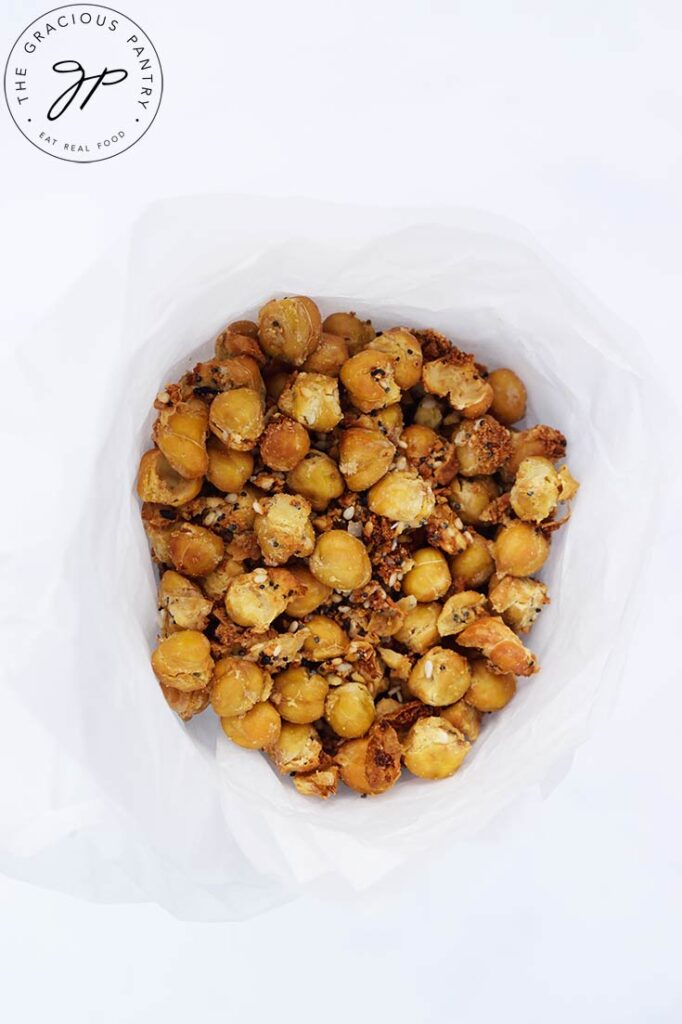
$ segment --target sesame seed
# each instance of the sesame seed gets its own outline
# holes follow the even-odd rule
[[[157,394],[157,401],[162,404],[166,404],[170,402],[170,397],[167,391],[163,390]]]
[[[288,628],[288,632],[295,633],[299,628],[300,624],[298,620],[293,620],[290,624]]]
[[[405,441],[401,439],[400,438],[397,442],[398,447],[402,448],[403,449],[407,449],[409,444]]]
[[[281,654],[282,648],[280,644],[277,644],[273,650],[272,655],[272,656],[276,658],[277,657]]]
[[[431,660],[427,660],[424,665],[424,675],[426,679],[430,679],[433,674],[433,664]]]
[[[354,518],[355,510],[355,506],[350,506],[344,510],[343,514],[343,518],[348,521]]]
[[[258,501],[253,501],[252,506],[253,510],[259,515],[263,515],[264,511],[262,507],[259,503]]]

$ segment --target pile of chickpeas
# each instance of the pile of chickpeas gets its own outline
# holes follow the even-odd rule
[[[536,578],[549,556],[552,534],[569,518],[565,506],[579,487],[564,464],[566,438],[549,425],[516,427],[526,414],[526,388],[511,368],[489,371],[439,332],[399,326],[381,332],[351,312],[332,313],[324,321],[313,299],[298,296],[268,301],[256,321],[233,321],[216,339],[214,356],[156,395],[153,446],[141,459],[137,484],[145,528],[159,572],[160,635],[151,663],[167,703],[184,721],[212,706],[228,739],[242,747],[262,751],[302,794],[327,798],[342,783],[364,796],[383,793],[397,782],[403,768],[423,779],[442,779],[456,773],[478,737],[484,716],[500,710],[514,697],[518,679],[538,672],[537,658],[522,640],[549,599],[546,585]]]

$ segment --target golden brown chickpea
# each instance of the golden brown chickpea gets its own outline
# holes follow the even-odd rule
[[[439,636],[437,624],[442,609],[439,603],[419,604],[415,607],[405,612],[404,622],[400,629],[394,634],[396,640],[416,653],[423,653],[439,641]]]
[[[203,578],[202,585],[204,591],[207,597],[215,601],[223,599],[227,590],[230,581],[243,572],[243,565],[230,557],[225,557],[212,573]]]
[[[396,381],[393,359],[385,353],[368,350],[363,350],[348,360],[341,369],[340,374],[341,381],[347,390],[351,401],[356,408],[365,413],[380,409],[400,401],[401,393]]]
[[[270,566],[283,565],[292,557],[306,557],[312,553],[315,545],[315,535],[310,519],[311,506],[302,496],[279,493],[268,499],[261,499],[257,507],[263,511],[255,520],[254,531],[266,565]]]
[[[276,413],[269,421],[260,440],[260,449],[261,457],[265,465],[274,470],[287,472],[293,469],[310,450],[310,437],[304,426],[290,418]]]
[[[425,779],[441,779],[453,775],[459,768],[472,746],[462,733],[443,718],[434,716],[419,719],[410,730],[404,745],[404,764],[412,774]]]
[[[239,451],[251,451],[255,446],[264,426],[262,397],[255,391],[248,388],[235,388],[235,389],[218,394],[211,404],[209,415],[209,425],[211,430],[226,447]]]
[[[330,763],[328,766],[306,773],[297,773],[293,780],[296,789],[302,796],[313,796],[325,799],[336,793],[340,772],[338,766]]]
[[[427,458],[439,441],[439,437],[434,430],[427,426],[419,424],[412,424],[403,431],[401,439],[406,444],[405,455],[410,461],[419,462]]]
[[[473,539],[471,544],[463,551],[453,557],[450,562],[453,581],[457,590],[467,590],[479,588],[488,580],[495,570],[495,562],[489,548],[489,542],[480,535],[470,531]]]
[[[511,506],[519,519],[533,523],[539,523],[550,516],[560,502],[560,477],[552,462],[542,456],[531,456],[521,461],[510,495]]]
[[[338,686],[330,690],[327,696],[325,706],[325,718],[337,735],[347,739],[357,738],[366,734],[375,719],[375,706],[369,691],[365,685],[357,682],[349,682]]]
[[[237,451],[226,447],[216,436],[210,436],[207,442],[208,464],[207,478],[217,489],[227,493],[237,493],[242,489],[253,472],[254,466],[253,456],[248,452]]]
[[[323,661],[344,655],[349,645],[349,639],[346,633],[338,624],[328,617],[320,615],[315,615],[307,619],[305,624],[309,633],[303,645],[304,656],[311,661]]]
[[[300,372],[294,379],[289,381],[279,397],[278,404],[280,410],[294,419],[308,429],[323,433],[333,430],[343,417],[340,402],[338,383],[336,379],[319,373]]]
[[[490,411],[494,417],[504,424],[509,425],[523,418],[526,411],[527,392],[524,385],[520,378],[510,369],[502,368],[489,373],[488,382],[493,390],[493,399]]]
[[[185,692],[201,689],[209,685],[214,666],[210,651],[210,643],[202,633],[195,630],[186,630],[172,634],[161,641],[152,656],[152,668],[159,681],[166,686]]]
[[[420,344],[416,337],[406,328],[397,327],[383,332],[367,345],[367,350],[382,351],[393,358],[395,381],[401,389],[408,389],[420,383],[423,359]]]
[[[137,492],[142,502],[150,502],[177,507],[191,500],[199,494],[203,482],[201,478],[185,479],[173,469],[161,452],[157,449],[152,449],[144,453],[140,462],[137,483]]]
[[[325,453],[312,449],[287,476],[287,484],[290,489],[308,500],[315,511],[324,511],[332,500],[340,496],[344,490],[344,484],[343,479],[335,462]]]
[[[321,319],[318,307],[309,297],[296,296],[268,302],[259,312],[259,340],[262,348],[270,356],[296,366],[302,365],[318,346],[322,330]]]
[[[441,637],[456,635],[477,618],[481,615],[487,613],[487,602],[485,596],[476,591],[470,590],[455,594],[446,601],[438,620],[438,632]]]
[[[322,745],[316,730],[311,724],[295,724],[283,721],[279,736],[268,752],[271,756],[280,773],[285,774],[295,771],[310,771],[316,769],[319,765],[322,752]]]
[[[279,371],[267,377],[266,391],[270,403],[276,405],[285,389],[289,383],[291,377],[291,373],[287,371]]]
[[[500,488],[492,477],[486,476],[467,478],[457,476],[450,485],[450,503],[465,525],[478,525],[481,521],[481,515],[492,501],[499,496]]]
[[[160,609],[165,610],[177,628],[202,631],[206,629],[212,608],[212,602],[205,597],[198,586],[178,573],[168,569],[162,576],[159,584],[158,595],[158,601]]]
[[[396,731],[386,721],[378,721],[371,727],[367,736],[349,740],[342,744],[337,753],[335,759],[341,771],[341,777],[348,787],[360,793],[372,795],[384,792],[396,783],[400,775],[401,746]]]
[[[492,668],[500,672],[516,675],[529,676],[538,670],[537,660],[534,654],[525,647],[517,635],[498,616],[482,616],[463,630],[458,637],[458,644],[463,647],[472,647],[481,651],[482,655],[490,661]]]
[[[358,539],[343,530],[332,530],[319,537],[314,551],[309,561],[309,568],[315,578],[320,582],[330,587],[345,590],[352,590],[365,586],[371,578],[372,567],[365,545]]]
[[[160,687],[164,697],[169,706],[184,722],[205,710],[209,703],[209,692],[207,687],[200,690],[184,691],[160,683]]]
[[[454,704],[442,709],[440,713],[442,717],[463,734],[468,741],[473,743],[479,737],[481,724],[481,714],[477,709],[468,704],[466,700],[462,699]]]
[[[349,357],[348,343],[341,337],[327,333],[323,333],[320,342],[315,350],[307,359],[303,365],[303,371],[318,373],[333,377],[338,377],[341,367]]]
[[[508,458],[511,448],[510,434],[507,428],[501,425],[492,416],[484,416],[478,419],[460,424],[453,436],[459,467],[459,475],[468,477],[492,474],[500,468]]]
[[[322,326],[324,332],[341,337],[346,341],[351,355],[355,354],[367,345],[375,336],[375,332],[370,321],[361,321],[355,313],[333,313],[325,319]]]
[[[547,587],[536,579],[508,576],[495,576],[490,579],[489,590],[489,599],[492,609],[501,615],[506,624],[516,631],[522,633],[528,632],[535,621],[543,606],[550,603]]]
[[[424,363],[422,374],[422,379],[425,391],[439,397],[447,397],[452,408],[467,418],[474,419],[484,414],[490,406],[493,398],[493,389],[480,375],[473,357],[453,347],[452,351],[437,359]]]
[[[273,682],[269,674],[256,664],[237,657],[225,657],[216,661],[211,688],[210,700],[215,713],[222,718],[229,718],[245,714],[261,701],[266,701],[272,692]]]
[[[412,595],[421,603],[432,602],[443,596],[449,589],[451,582],[451,574],[446,560],[442,552],[434,548],[427,547],[417,550],[413,555],[414,567],[407,572],[402,581],[402,591],[407,595]]]
[[[336,755],[336,760],[339,766],[343,782],[351,789],[362,794],[371,795],[377,792],[368,781],[366,771],[366,763],[369,741],[367,737],[350,740],[342,744]]]
[[[326,678],[301,666],[287,668],[276,676],[271,700],[284,720],[297,724],[309,724],[323,717],[326,697],[329,687]]]
[[[230,326],[220,333],[216,339],[215,346],[215,353],[217,360],[224,361],[233,357],[246,355],[253,359],[261,366],[265,364],[267,358],[258,341],[257,334],[257,325],[253,325],[256,329],[256,335],[246,333],[248,321],[242,321]],[[238,330],[243,324],[245,331]]]
[[[295,580],[299,592],[286,606],[286,614],[297,619],[301,619],[310,614],[327,601],[332,593],[332,588],[322,583],[316,579],[307,567],[301,566],[289,566],[288,570]]]
[[[281,730],[281,719],[279,714],[269,702],[260,702],[244,714],[233,717],[221,717],[221,726],[227,737],[241,747],[248,749],[262,750],[267,749],[276,742]]]
[[[514,479],[521,463],[524,459],[533,456],[540,456],[555,462],[565,457],[566,451],[566,438],[562,433],[554,428],[544,425],[538,425],[523,431],[510,431],[511,453],[500,471],[504,482],[511,483]]]
[[[463,697],[470,685],[471,677],[467,659],[451,650],[440,647],[433,647],[422,656],[411,671],[407,686],[410,692],[425,703],[434,706],[448,706]]]
[[[208,428],[208,409],[204,402],[198,399],[192,399],[188,401],[166,406],[160,409],[158,418],[153,429],[153,438],[173,469],[184,478],[191,479],[205,476],[208,466],[208,459],[206,451],[206,436]]]
[[[190,523],[181,523],[170,532],[169,547],[172,563],[177,570],[190,576],[206,576],[217,568],[224,555],[224,543],[222,538],[203,527]]]
[[[296,578],[287,569],[275,568],[267,569],[260,567],[250,573],[243,573],[230,581],[225,597],[225,606],[227,613],[234,622],[241,626],[250,627],[259,632],[265,631],[273,620],[283,613],[297,592]]]
[[[370,510],[376,514],[397,522],[403,522],[409,527],[415,528],[425,524],[435,507],[435,499],[429,484],[416,472],[409,470],[395,470],[388,473],[369,489],[368,502]]]
[[[360,415],[353,422],[353,427],[359,427],[372,430],[378,430],[394,444],[400,440],[404,422],[403,410],[400,403],[396,402],[382,409]]]
[[[240,491],[236,492],[236,497],[230,494],[231,516],[231,522],[241,531],[247,531],[253,528],[256,518],[256,509],[259,505],[260,499],[264,497],[263,493],[247,483]]]
[[[409,657],[391,648],[378,647],[378,652],[382,661],[388,668],[391,680],[398,680],[406,682],[409,676],[412,667],[412,663]]]
[[[516,692],[516,681],[514,675],[494,673],[484,659],[476,659],[471,662],[471,670],[472,678],[471,685],[465,696],[466,702],[481,712],[493,712],[501,709],[507,705]]]
[[[503,527],[498,534],[493,546],[495,562],[498,573],[524,577],[532,575],[541,569],[549,554],[549,540],[538,530],[528,523],[517,521]]]
[[[265,387],[258,362],[249,355],[236,355],[224,360],[213,359],[196,365],[190,374],[186,375],[187,385],[194,391],[198,388],[208,391],[225,392],[233,389],[244,388],[255,391],[263,399],[265,395]]]
[[[355,491],[361,491],[370,487],[382,478],[388,470],[396,451],[395,445],[379,431],[375,429],[353,427],[341,433],[339,443],[339,469],[345,478],[348,488]]]

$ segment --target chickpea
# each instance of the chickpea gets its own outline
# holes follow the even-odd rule
[[[210,652],[210,642],[202,633],[195,630],[185,630],[171,635],[161,641],[151,657],[152,668],[159,681],[164,685],[183,692],[202,689],[209,684],[214,667],[214,663]]]
[[[449,492],[451,505],[464,523],[468,525],[478,525],[481,521],[481,515],[492,501],[499,496],[500,490],[494,479],[489,476],[474,477],[468,478],[458,476],[451,482]]]
[[[419,719],[411,728],[404,745],[404,764],[412,774],[425,779],[441,779],[453,775],[460,767],[472,746],[460,731],[443,718],[434,716]]]
[[[340,403],[338,383],[336,379],[319,373],[300,372],[294,379],[289,381],[279,398],[278,405],[280,410],[294,419],[308,429],[323,433],[333,430],[343,417]]]
[[[227,447],[214,436],[210,436],[207,442],[208,465],[207,478],[217,489],[227,493],[236,493],[242,489],[253,472],[254,462],[253,456],[248,452],[234,450]]]
[[[396,402],[381,409],[360,415],[353,423],[353,427],[359,427],[372,430],[378,430],[394,444],[400,440],[404,423],[403,409],[400,403]]]
[[[206,576],[217,568],[224,555],[224,543],[222,538],[203,527],[190,523],[181,523],[171,531],[169,539],[169,548],[173,566],[180,572],[192,576]]]
[[[216,662],[212,681],[210,699],[214,711],[221,718],[230,718],[245,714],[259,703],[268,699],[272,691],[273,683],[271,676],[256,664],[237,657],[223,657]]]
[[[443,423],[443,411],[437,399],[432,395],[425,395],[420,401],[414,413],[413,419],[415,424],[422,425],[435,430]]]
[[[296,666],[287,669],[276,676],[271,700],[284,720],[297,724],[309,724],[323,717],[326,697],[329,689],[328,681],[321,675],[302,666]]]
[[[336,755],[336,760],[339,766],[343,782],[351,789],[362,794],[370,795],[376,792],[367,779],[366,768],[367,753],[369,742],[368,737],[352,739],[342,744]]]
[[[477,618],[487,612],[487,602],[485,596],[476,591],[470,590],[455,594],[446,601],[437,623],[439,635],[442,637],[456,635]]]
[[[246,355],[253,359],[261,366],[265,364],[267,358],[258,341],[257,330],[257,325],[253,325],[256,329],[255,335],[246,332],[249,328],[250,321],[242,321],[228,327],[217,336],[215,344],[215,355],[218,360],[223,361],[236,356]],[[245,330],[240,330],[241,326]]]
[[[427,523],[426,531],[427,539],[432,546],[438,548],[449,555],[455,555],[465,550],[469,545],[470,541],[461,521],[449,505],[442,502],[437,504]]]
[[[491,663],[492,667],[500,672],[516,675],[529,676],[538,670],[537,660],[531,651],[527,650],[517,635],[498,616],[482,616],[463,630],[458,637],[458,644],[463,647],[472,647],[478,649]]]
[[[369,691],[363,683],[349,682],[338,686],[330,690],[327,696],[325,706],[325,718],[337,735],[347,739],[357,738],[364,735],[369,729],[375,718],[375,706]]]
[[[467,418],[474,419],[484,414],[492,404],[493,390],[490,384],[481,377],[473,357],[453,347],[451,351],[437,359],[424,363],[422,374],[422,379],[425,391],[439,397],[447,397],[452,408]]]
[[[303,653],[306,658],[313,661],[323,661],[345,655],[350,641],[345,631],[335,622],[326,616],[316,615],[308,619],[305,624],[309,633],[303,645]]]
[[[142,502],[150,502],[177,507],[191,500],[199,494],[203,482],[201,478],[185,479],[173,469],[163,454],[157,449],[152,449],[144,453],[140,462],[137,483],[137,492]]]
[[[367,350],[379,351],[393,357],[395,381],[401,389],[408,389],[420,383],[423,359],[420,342],[408,329],[397,327],[384,332],[373,340],[367,345]]]
[[[343,530],[332,530],[319,537],[314,551],[309,561],[310,571],[318,581],[330,587],[345,590],[352,590],[365,586],[371,578],[372,568],[367,550],[361,541]]]
[[[314,352],[320,341],[322,329],[320,313],[316,305],[309,297],[296,296],[268,302],[259,312],[259,340],[262,348],[271,357],[280,359],[286,363],[299,366]]]
[[[451,650],[440,647],[433,647],[421,657],[412,670],[407,684],[410,692],[425,703],[434,706],[445,706],[453,703],[463,697],[469,687],[471,680],[469,666],[467,659]]]
[[[332,314],[325,319],[322,326],[324,332],[341,337],[346,341],[351,355],[355,354],[367,345],[375,336],[375,332],[370,321],[361,321],[356,314],[352,313],[338,313]]]
[[[501,528],[493,545],[494,556],[497,572],[508,575],[526,577],[538,572],[544,564],[549,554],[549,540],[538,530],[528,523],[517,521]]]
[[[463,734],[468,741],[473,743],[479,737],[481,724],[481,715],[478,709],[467,703],[465,699],[462,699],[452,705],[442,709],[440,713],[442,717]],[[472,676],[474,670],[472,664]]]
[[[184,691],[160,683],[160,687],[164,697],[169,706],[184,722],[205,710],[209,703],[209,693],[206,687],[200,690]]]
[[[379,647],[378,652],[382,661],[389,670],[391,680],[407,681],[412,668],[412,663],[409,657],[390,648]]]
[[[374,723],[366,737],[351,739],[342,744],[336,755],[336,761],[341,771],[341,776],[346,785],[358,792],[366,794],[377,794],[385,791],[395,784],[401,774],[401,746],[396,731],[388,722],[380,720]]]
[[[286,472],[292,470],[303,459],[310,449],[310,437],[304,426],[290,418],[276,413],[269,421],[260,440],[260,454],[265,465],[274,470]]]
[[[495,418],[505,425],[509,425],[523,418],[526,411],[527,394],[524,384],[515,372],[506,368],[492,371],[488,376],[488,382],[493,390],[493,399],[490,411]]]
[[[369,489],[368,502],[370,510],[376,514],[397,522],[403,522],[409,527],[418,527],[425,524],[435,507],[435,499],[429,484],[416,472],[409,470],[395,470],[388,473]]]
[[[348,360],[341,369],[340,378],[348,392],[351,402],[361,411],[366,413],[383,408],[399,401],[401,396],[400,389],[395,379],[394,361],[387,353],[363,350]]]
[[[336,765],[331,764],[326,767],[307,773],[297,773],[293,780],[296,789],[302,796],[314,796],[325,799],[336,793],[340,771]]]
[[[418,463],[426,459],[438,444],[440,439],[437,433],[430,427],[414,423],[403,431],[401,438],[406,444],[405,456],[411,461]]]
[[[236,355],[224,360],[213,359],[196,365],[190,374],[186,375],[187,384],[196,393],[198,389],[208,392],[213,391],[217,393],[242,388],[255,391],[262,399],[265,395],[265,387],[258,362],[249,355]]]
[[[344,484],[343,479],[335,462],[325,453],[312,449],[287,476],[287,484],[289,488],[306,498],[315,511],[324,511],[332,500],[340,496],[344,490]]]
[[[226,736],[242,748],[260,750],[267,749],[275,743],[280,733],[281,727],[281,719],[279,714],[269,702],[260,702],[244,714],[238,716],[221,718],[221,725]]]
[[[230,496],[231,514],[231,523],[241,531],[247,531],[253,529],[256,519],[256,508],[259,507],[259,501],[264,497],[263,493],[247,483],[241,490]]]
[[[320,342],[315,350],[307,359],[303,365],[304,371],[324,374],[331,377],[338,377],[341,368],[350,356],[347,342],[341,337],[327,333],[323,333]]]
[[[202,585],[205,593],[207,597],[215,601],[223,599],[227,590],[230,581],[244,571],[241,563],[229,557],[225,557],[212,573],[203,578]]]
[[[212,610],[212,602],[206,599],[197,585],[176,572],[169,570],[162,575],[159,586],[158,595],[159,607],[167,612],[176,626],[181,629],[204,631],[208,624],[208,618]]]
[[[550,516],[560,501],[560,483],[559,474],[550,460],[540,456],[531,456],[521,461],[510,495],[511,506],[520,519],[534,523],[539,523]]]
[[[468,477],[492,474],[502,466],[509,456],[511,448],[510,432],[489,415],[473,421],[462,423],[457,430],[453,437],[459,465],[459,475]]]
[[[545,425],[538,425],[523,431],[510,431],[510,438],[511,446],[510,453],[501,470],[502,479],[510,484],[514,479],[521,463],[524,459],[533,456],[540,456],[555,462],[565,457],[566,451],[566,438],[560,431]]]
[[[471,590],[480,587],[488,580],[495,570],[495,562],[489,548],[489,542],[479,534],[470,531],[473,539],[471,544],[463,551],[454,556],[450,561],[450,565],[454,584],[457,589]]]
[[[466,702],[481,712],[492,712],[500,710],[508,704],[516,692],[516,681],[514,676],[508,673],[500,674],[492,671],[484,659],[476,659],[471,662],[472,681],[471,685],[465,696]]]
[[[349,489],[356,491],[365,490],[380,480],[388,470],[396,451],[395,445],[378,430],[355,427],[341,433],[339,443],[339,467]]]
[[[250,451],[255,447],[264,425],[262,399],[258,393],[248,388],[235,388],[235,389],[218,394],[211,404],[209,412],[209,426],[212,431],[226,447],[239,451]]]
[[[262,514],[257,516],[253,527],[266,565],[271,566],[284,565],[292,556],[305,557],[311,554],[315,546],[315,534],[309,518],[311,510],[310,504],[302,496],[279,493],[268,499],[261,500],[258,507],[262,509]]]
[[[509,576],[491,579],[489,590],[489,600],[494,611],[501,615],[506,624],[516,631],[524,633],[528,632],[545,604],[550,603],[547,588],[543,583],[533,579]]]
[[[316,769],[319,765],[322,753],[322,745],[314,727],[309,724],[296,724],[283,721],[281,725],[281,730],[277,739],[268,751],[280,773],[285,774],[295,771],[310,771]]]
[[[426,547],[418,550],[413,555],[414,567],[407,572],[402,581],[402,589],[405,594],[412,595],[421,603],[431,602],[443,596],[448,590],[451,584],[451,576],[446,559],[440,551],[434,548]]]
[[[314,611],[328,600],[332,592],[332,588],[318,581],[305,566],[289,566],[288,570],[295,580],[299,591],[289,602],[286,607],[286,614],[300,620]]]
[[[413,651],[421,654],[439,641],[439,634],[437,625],[441,611],[441,605],[437,603],[431,604],[419,604],[415,607],[405,612],[403,625],[394,635],[396,640]]]
[[[193,399],[189,401],[165,406],[159,411],[159,415],[153,429],[153,438],[173,469],[183,478],[192,479],[205,476],[208,466],[208,460],[206,450],[206,437],[208,426],[208,411],[204,402],[198,399]]]
[[[259,632],[264,632],[273,620],[285,611],[290,601],[296,594],[298,589],[295,577],[288,570],[275,568],[258,568],[252,572],[243,573],[230,581],[225,597],[225,606],[228,616],[238,625],[250,627]]]

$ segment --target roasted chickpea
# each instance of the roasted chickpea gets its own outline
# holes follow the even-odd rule
[[[442,717],[463,734],[468,741],[473,743],[479,737],[481,724],[481,715],[479,711],[467,703],[464,698],[454,704],[442,709],[440,713]]]
[[[267,358],[258,341],[257,332],[257,325],[253,325],[256,329],[256,335],[246,333],[251,322],[243,321],[230,326],[220,333],[216,339],[215,346],[215,354],[217,359],[223,361],[233,357],[245,355],[251,357],[261,366],[265,364]],[[236,329],[244,325],[244,331]]]
[[[209,425],[211,430],[226,447],[239,451],[249,451],[254,448],[264,426],[262,397],[255,391],[248,388],[235,388],[235,389],[218,394],[211,404],[209,412]]]
[[[230,581],[243,572],[243,567],[241,563],[229,557],[225,557],[212,573],[209,574],[202,579],[202,586],[207,597],[215,601],[223,599],[227,590]]]
[[[338,686],[330,690],[327,696],[325,706],[325,718],[337,735],[347,739],[357,738],[364,735],[373,723],[375,716],[375,706],[369,691],[363,683],[349,682]]]
[[[314,352],[320,341],[322,329],[320,313],[316,305],[309,297],[296,296],[268,302],[259,312],[259,341],[264,351],[272,357],[280,359],[286,363],[299,366]]]
[[[372,567],[367,550],[361,541],[343,530],[332,530],[319,537],[314,551],[309,561],[310,570],[318,581],[330,587],[345,590],[353,590],[366,585],[372,577]]]
[[[229,718],[245,714],[261,701],[266,701],[272,692],[273,682],[269,674],[256,664],[237,657],[225,657],[216,661],[211,688],[210,700],[215,713],[222,718]]]
[[[330,764],[325,767],[306,773],[297,773],[293,780],[296,789],[302,796],[313,796],[325,799],[336,793],[340,772],[338,766]]]
[[[205,476],[208,466],[208,459],[206,451],[206,436],[208,428],[208,409],[204,402],[198,399],[192,399],[188,401],[166,406],[160,409],[158,418],[153,429],[153,438],[173,469],[183,478],[192,479]]]
[[[464,422],[457,428],[453,438],[459,465],[459,475],[468,477],[492,474],[502,466],[509,457],[511,446],[509,431],[490,416],[484,416],[474,421]]]
[[[501,470],[501,476],[507,483],[511,483],[514,479],[521,463],[524,459],[533,456],[540,456],[555,462],[565,457],[566,451],[566,438],[562,433],[554,428],[544,425],[538,425],[523,431],[510,431],[511,451]]]
[[[281,725],[281,730],[277,739],[268,751],[280,773],[285,774],[295,771],[311,771],[318,767],[322,753],[322,745],[314,727],[309,724],[296,724],[283,721]]]
[[[419,719],[410,729],[404,745],[404,764],[412,774],[425,779],[442,779],[450,776],[458,770],[472,746],[462,733],[443,718],[434,716]]]
[[[361,321],[355,313],[333,313],[325,319],[322,326],[324,332],[343,338],[347,344],[351,355],[355,354],[367,345],[375,336],[375,332],[370,321]]]
[[[406,443],[405,455],[410,461],[418,463],[426,459],[440,440],[438,434],[430,427],[418,424],[412,424],[403,431],[400,439]]]
[[[176,572],[169,570],[162,575],[159,586],[158,595],[159,607],[168,613],[173,622],[178,628],[202,631],[206,629],[212,608],[212,601],[208,600],[197,585]]]
[[[306,498],[315,511],[324,511],[332,500],[340,496],[344,490],[344,484],[343,479],[335,462],[325,453],[312,449],[287,476],[287,484],[289,488]]]
[[[159,681],[166,686],[182,691],[194,691],[208,686],[214,666],[209,640],[201,633],[195,630],[185,630],[171,635],[161,641],[151,657],[152,668]]]
[[[481,521],[481,515],[492,501],[499,496],[500,490],[494,479],[489,476],[467,478],[457,476],[452,482],[449,489],[451,505],[465,524],[470,525],[478,525]]]
[[[463,647],[472,647],[478,649],[497,671],[516,675],[529,676],[538,670],[537,660],[532,652],[527,649],[517,635],[498,616],[482,616],[460,632],[457,643]]]
[[[299,495],[280,493],[268,499],[262,499],[257,506],[263,511],[255,520],[254,529],[266,566],[284,565],[292,556],[306,557],[312,553],[315,545],[315,535],[310,519],[311,507],[307,500]]]
[[[255,523],[260,499],[264,497],[263,493],[247,483],[241,490],[230,496],[231,514],[231,522],[239,531],[247,531],[252,529]]]
[[[511,506],[520,519],[533,523],[539,523],[550,516],[560,501],[560,481],[559,474],[550,460],[540,456],[531,456],[521,461],[510,495]]]
[[[415,528],[425,524],[435,507],[435,499],[429,484],[416,472],[409,470],[395,470],[388,473],[369,489],[368,504],[372,512],[396,522],[404,522],[407,526]]]
[[[302,666],[296,666],[287,669],[276,676],[271,700],[284,720],[297,724],[311,723],[324,716],[325,701],[329,687],[327,680],[320,674],[309,670]]]
[[[491,372],[487,379],[493,390],[493,399],[490,411],[494,417],[504,424],[509,425],[523,418],[526,411],[527,392],[523,383],[516,373],[509,369],[503,368]]]
[[[480,587],[488,580],[495,570],[495,562],[491,553],[488,541],[480,535],[471,531],[472,543],[463,551],[454,556],[450,562],[453,581],[458,590],[468,590]]]
[[[253,472],[254,466],[253,456],[248,452],[238,451],[228,448],[214,436],[210,436],[207,442],[208,463],[207,478],[217,489],[227,493],[237,493],[242,489]]]
[[[224,543],[222,538],[203,527],[190,523],[181,523],[170,532],[169,547],[172,563],[179,572],[192,576],[206,576],[217,568],[224,555]]]
[[[199,393],[213,391],[217,393],[242,388],[255,391],[262,399],[265,395],[265,387],[258,362],[249,355],[237,355],[224,360],[213,359],[196,365],[190,374],[186,375],[187,384],[195,394],[200,389]]]
[[[234,717],[221,717],[221,723],[222,729],[228,738],[243,748],[260,750],[267,749],[275,743],[280,733],[281,727],[281,719],[279,714],[269,702],[260,702],[244,714]]]
[[[501,528],[493,545],[493,549],[497,573],[526,577],[538,572],[544,564],[549,554],[549,542],[543,534],[529,523],[518,521]]]
[[[448,591],[451,583],[451,574],[446,560],[442,552],[434,548],[426,547],[418,550],[413,555],[414,567],[407,572],[403,579],[402,589],[405,594],[414,596],[418,602],[432,602],[441,597]]]
[[[508,673],[502,674],[493,672],[484,659],[476,659],[471,662],[471,685],[465,696],[466,702],[481,712],[493,712],[501,709],[507,705],[516,692],[516,681],[514,676]]]
[[[209,703],[209,692],[207,687],[200,690],[186,691],[160,684],[161,690],[165,699],[169,706],[184,722],[205,710]]]
[[[420,383],[423,359],[420,344],[416,337],[406,328],[397,327],[383,332],[367,345],[367,350],[380,351],[392,357],[394,365],[394,373],[396,382],[401,389],[408,389]]]
[[[351,789],[362,794],[370,795],[376,792],[368,781],[366,773],[366,762],[369,740],[365,737],[350,740],[342,744],[336,755],[336,760],[339,766],[343,782]]]
[[[484,414],[490,406],[493,398],[493,389],[480,375],[473,357],[454,348],[440,358],[424,363],[422,374],[422,379],[425,391],[436,396],[447,398],[452,408],[468,418],[474,419]]]
[[[405,612],[403,625],[394,635],[397,641],[417,653],[423,653],[439,641],[439,634],[437,625],[441,611],[441,605],[437,603],[431,604],[418,604],[413,608]]]
[[[325,433],[333,430],[343,417],[340,402],[337,379],[318,373],[300,372],[294,379],[290,380],[278,399],[279,409],[307,428],[320,433]]]
[[[487,613],[487,602],[485,596],[476,591],[462,591],[449,598],[445,603],[437,624],[440,637],[456,635],[479,616]]]
[[[397,782],[401,772],[401,746],[395,729],[385,721],[376,721],[365,737],[349,740],[342,744],[336,755],[336,761],[341,771],[341,776],[346,785],[358,792],[366,794],[377,794],[385,791]]]
[[[395,445],[379,431],[375,429],[353,427],[341,433],[339,443],[339,469],[345,478],[347,486],[353,491],[361,491],[370,487],[382,478],[388,470],[396,451]]]
[[[296,594],[298,589],[295,577],[287,570],[279,568],[258,568],[252,572],[244,573],[230,581],[225,597],[225,606],[227,613],[235,623],[261,632],[266,630],[274,619],[285,611],[289,603]]]
[[[433,647],[421,657],[412,670],[407,683],[409,691],[425,703],[434,706],[445,706],[453,703],[463,697],[470,685],[471,677],[467,659],[451,650],[440,647]]]
[[[338,377],[341,367],[349,357],[348,345],[344,338],[328,333],[323,333],[320,342],[315,350],[307,359],[303,365],[304,371],[324,374],[333,377]]]
[[[383,408],[399,401],[401,396],[400,388],[396,382],[393,358],[385,353],[368,350],[364,350],[349,359],[340,370],[340,378],[348,392],[351,402],[361,411],[366,413]]]
[[[297,595],[289,601],[286,607],[286,614],[297,619],[301,619],[314,611],[328,600],[332,592],[332,588],[322,583],[315,578],[308,568],[301,566],[289,566],[288,570],[295,580],[298,590]]]
[[[392,443],[397,444],[401,437],[404,423],[402,405],[398,402],[378,410],[360,415],[353,422],[353,426],[379,431],[389,439]]]
[[[203,482],[201,478],[185,479],[173,469],[163,454],[156,448],[144,453],[140,462],[137,483],[137,492],[143,502],[150,502],[177,507],[193,499],[200,492]]]
[[[303,645],[303,653],[306,658],[313,661],[323,661],[344,655],[349,645],[349,639],[345,631],[336,622],[325,616],[317,615],[309,618],[305,624],[309,633]]]
[[[276,471],[282,471],[286,472],[292,470],[310,450],[310,438],[306,428],[293,419],[276,413],[269,421],[261,438],[259,446],[262,459],[266,466]]]

